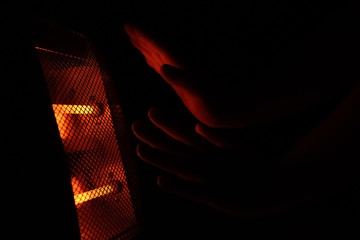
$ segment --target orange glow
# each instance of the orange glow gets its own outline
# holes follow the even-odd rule
[[[92,190],[75,195],[74,194],[75,205],[77,205],[84,202],[100,197],[110,193],[114,190],[112,186],[110,185],[108,185],[106,186]]]
[[[60,134],[61,139],[65,139],[69,137],[69,133],[70,133],[69,129],[73,128],[72,127],[71,115],[89,115],[93,114],[94,115],[98,115],[101,111],[99,107],[95,105],[76,105],[56,104],[52,104],[56,120]]]
[[[48,89],[52,106],[58,129],[58,136],[62,142],[67,164],[71,178],[73,204],[75,204],[81,239],[113,239],[117,237],[127,237],[135,227],[137,223],[132,200],[124,169],[122,156],[117,139],[118,132],[113,123],[112,113],[116,113],[115,117],[121,117],[121,108],[117,108],[114,112],[111,112],[110,104],[118,104],[112,98],[113,94],[110,88],[106,89],[106,83],[111,81],[110,75],[101,66],[88,40],[75,33],[74,37],[71,37],[72,31],[67,32],[62,28],[55,28],[49,33],[66,37],[66,43],[52,37],[48,38],[47,32],[39,34],[45,38],[39,42],[46,42],[49,47],[56,47],[47,50],[43,45],[36,48]],[[79,51],[67,51],[67,47],[73,48],[79,48]],[[57,51],[58,49],[65,50],[65,53]],[[56,42],[50,42],[53,38]],[[76,54],[75,56],[67,53]]]
[[[56,109],[54,109],[55,116],[58,127],[60,134],[61,139],[66,139],[68,137],[69,133],[66,129],[65,125],[67,126],[71,123],[65,123],[67,118],[66,117],[62,112],[60,112]]]
[[[68,105],[58,104],[54,104],[52,105],[55,113],[57,112],[61,112],[63,114],[92,114],[96,113],[97,108],[96,106],[78,105]]]

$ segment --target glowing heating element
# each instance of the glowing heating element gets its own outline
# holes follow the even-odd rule
[[[54,110],[54,112],[60,112],[64,114],[93,114],[97,113],[98,109],[98,107],[97,106],[79,105],[69,105],[57,104],[53,104],[52,106]]]
[[[126,175],[123,162],[132,160],[119,151],[128,148],[126,136],[126,127],[116,93],[111,86],[113,81],[104,65],[97,56],[89,39],[83,35],[63,27],[37,19],[34,28],[34,40],[48,90],[55,118],[58,128],[59,137],[61,138],[65,155],[64,160],[69,168],[73,195],[79,226],[79,234],[82,240],[115,239],[129,240],[140,231],[135,210],[135,203],[130,193],[127,171],[132,176],[132,165],[129,161]],[[137,183],[133,182],[134,188]]]
[[[112,186],[108,185],[106,186],[92,190],[82,193],[75,195],[74,194],[75,205],[77,205],[84,202],[100,197],[110,193],[114,190]]]

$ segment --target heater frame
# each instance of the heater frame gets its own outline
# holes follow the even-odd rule
[[[70,171],[60,137],[49,94],[36,51],[33,44],[33,34],[32,30],[34,18],[27,15],[17,17],[16,21],[10,22],[4,32],[7,37],[1,63],[4,80],[4,98],[7,102],[4,110],[10,117],[6,125],[9,130],[5,132],[5,142],[3,155],[7,161],[3,168],[7,170],[6,178],[11,180],[5,189],[12,198],[5,204],[13,209],[7,219],[17,224],[10,224],[23,231],[17,231],[16,236],[24,235],[24,237],[34,236],[38,239],[46,239],[54,237],[61,239],[80,239],[80,232],[73,192],[71,184]],[[126,121],[122,119],[120,124],[114,119],[114,126],[122,125],[123,131],[127,135],[121,137],[116,134],[122,157],[132,166],[124,166],[128,172],[130,170],[136,173],[135,158],[136,154],[132,150],[131,138],[125,125]],[[143,225],[140,194],[133,179],[128,182],[131,197],[134,207],[137,224],[136,234],[142,233]],[[106,68],[106,64],[99,51],[95,46],[97,57],[101,59],[102,67]],[[12,170],[16,169],[16,176]],[[109,85],[105,87],[113,87]]]

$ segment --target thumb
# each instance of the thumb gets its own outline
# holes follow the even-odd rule
[[[196,79],[193,78],[190,74],[183,70],[167,64],[165,64],[161,66],[160,73],[165,80],[166,81],[173,87],[176,88],[180,88],[190,90],[195,88],[196,86]]]
[[[198,123],[195,127],[195,131],[211,143],[216,146],[222,148],[229,148],[233,147],[234,143],[234,136],[231,136],[226,130],[228,129],[217,129],[209,127],[201,123]]]

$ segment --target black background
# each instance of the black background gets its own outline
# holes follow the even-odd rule
[[[318,27],[329,19],[338,17],[338,12],[350,1],[336,1],[336,3],[325,3],[318,1],[242,1],[236,4],[224,1],[171,2],[163,1],[64,1],[46,1],[18,2],[9,4],[8,26],[23,20],[25,16],[35,16],[50,20],[73,29],[86,35],[93,40],[101,51],[115,81],[119,95],[129,128],[133,120],[147,117],[147,111],[152,105],[167,109],[177,109],[185,111],[181,103],[172,90],[146,63],[143,56],[132,46],[123,28],[123,23],[128,21],[137,23],[147,28],[161,41],[176,49],[186,60],[197,67],[208,71],[215,76],[222,76],[226,73],[225,84],[241,84],[244,89],[253,89],[260,86],[257,80],[274,69],[294,69],[308,53],[312,51],[307,43],[302,44],[304,37],[310,36],[318,31]],[[211,237],[222,239],[235,239],[274,235],[292,239],[302,235],[310,236],[314,232],[321,234],[329,234],[338,233],[342,235],[355,229],[356,223],[351,201],[351,191],[346,190],[334,196],[321,199],[309,206],[293,209],[261,219],[243,219],[229,216],[199,204],[164,193],[156,185],[156,177],[162,172],[137,160],[146,230],[137,239],[177,239],[203,239]],[[322,111],[314,110],[309,126],[322,119],[333,105],[332,101]],[[237,79],[255,79],[251,81],[243,81],[239,83]],[[134,152],[137,140],[133,137]],[[344,94],[334,97],[334,102]]]

